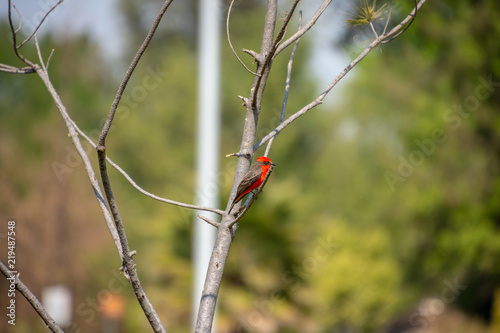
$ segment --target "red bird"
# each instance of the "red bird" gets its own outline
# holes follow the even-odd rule
[[[243,197],[255,189],[259,188],[262,184],[267,175],[270,171],[271,167],[275,166],[269,158],[263,156],[259,156],[254,164],[243,178],[240,183],[237,190],[236,197],[233,202],[229,210],[230,213],[234,205],[244,198]]]

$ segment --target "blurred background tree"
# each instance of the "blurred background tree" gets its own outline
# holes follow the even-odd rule
[[[242,222],[231,251],[219,299],[218,332],[372,332],[434,329],[438,332],[496,332],[500,324],[500,269],[496,259],[500,256],[500,116],[500,48],[499,3],[493,0],[427,2],[412,27],[400,38],[368,56],[345,85],[333,92],[337,97],[293,124],[276,141],[270,154],[277,167],[262,196]],[[16,219],[18,227],[18,266],[25,283],[39,296],[44,286],[62,283],[74,290],[74,325],[69,331],[98,331],[102,325],[102,309],[109,301],[103,296],[118,274],[117,256],[80,163],[75,162],[65,128],[43,86],[34,77],[4,74],[0,76],[0,220]],[[170,198],[191,202],[194,195],[194,143],[196,99],[196,2],[183,0],[172,7],[130,84],[107,144],[109,153],[144,189]],[[118,173],[112,172],[117,200],[122,204],[122,211],[145,288],[169,331],[186,332],[190,331],[191,245],[191,212],[164,205],[138,194]],[[84,35],[56,41],[48,34],[42,39],[43,50],[57,49],[51,64],[51,76],[75,121],[89,134],[101,128],[117,83],[99,45]],[[222,153],[238,150],[244,112],[237,95],[249,90],[251,77],[236,61],[227,44],[222,54]],[[311,38],[302,39],[295,59],[288,110],[298,110],[322,88],[311,70]],[[232,39],[237,49],[258,46],[265,11],[260,1],[237,2],[231,21]],[[119,2],[127,43],[121,61],[127,63],[146,31],[159,2],[140,3],[124,0]],[[282,98],[287,56],[275,63],[258,132],[264,134],[276,125]],[[135,332],[149,329],[128,285],[117,283],[116,290],[127,300],[122,332]],[[45,332],[33,310],[19,298],[18,323],[14,329],[0,320],[1,331]],[[349,55],[361,49],[365,33],[353,27],[337,45],[332,34],[329,47],[341,48]],[[222,200],[227,199],[235,161],[221,157]],[[145,96],[137,94],[146,76],[161,72],[165,74]],[[2,63],[16,63],[7,37],[0,43]],[[397,2],[395,16],[410,11],[412,2]],[[329,11],[347,20],[350,6]],[[416,307],[425,298],[435,299],[434,308]],[[7,283],[0,279],[0,295],[6,295]],[[59,163],[70,167],[62,174],[54,169]],[[0,307],[6,306],[7,297],[0,297]],[[460,323],[460,328],[449,328],[454,323]],[[8,36],[5,24],[1,36]]]

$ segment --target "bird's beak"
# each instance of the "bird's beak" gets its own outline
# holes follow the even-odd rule
[[[273,163],[271,163],[271,167],[272,165],[273,167],[277,165]]]

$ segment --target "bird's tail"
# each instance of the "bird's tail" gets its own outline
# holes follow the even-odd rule
[[[232,213],[231,212],[234,206],[237,202],[238,202],[240,201],[235,199],[231,205],[229,210],[228,213]]]

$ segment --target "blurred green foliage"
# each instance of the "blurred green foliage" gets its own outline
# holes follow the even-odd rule
[[[374,52],[362,61],[349,85],[331,92],[342,96],[340,103],[327,103],[296,121],[277,138],[269,155],[277,166],[262,195],[241,223],[229,256],[219,300],[219,332],[378,332],[400,314],[409,327],[416,327],[407,313],[424,297],[433,297],[484,322],[474,326],[478,333],[494,318],[494,301],[498,306],[500,239],[500,116],[499,5],[495,0],[426,2],[412,27],[396,40]],[[99,298],[120,266],[81,164],[75,163],[64,174],[56,174],[54,162],[70,165],[73,148],[56,109],[36,75],[16,75],[0,74],[0,147],[1,185],[0,218],[14,218],[28,227],[19,236],[21,264],[28,284],[39,294],[42,286],[66,282],[75,292],[75,329],[99,329],[99,311],[87,312],[87,297]],[[193,25],[163,25],[129,84],[107,140],[108,154],[141,186],[157,195],[192,203],[195,191],[196,43]],[[120,209],[143,284],[169,331],[186,332],[190,331],[191,245],[192,212],[153,201],[134,190],[114,169],[110,175]],[[117,82],[107,73],[110,66],[99,56],[98,47],[85,37],[56,44],[49,36],[42,41],[43,52],[56,48],[50,69],[51,77],[72,117],[95,140],[112,101]],[[245,112],[237,95],[248,95],[253,77],[238,63],[225,43],[222,54],[222,155],[237,151]],[[238,3],[230,20],[234,48],[259,48],[264,11],[259,2]],[[318,89],[307,62],[311,40],[303,37],[295,59],[287,115],[313,100]],[[275,61],[263,103],[258,135],[262,137],[277,125],[282,101],[289,50]],[[132,1],[122,1],[122,10],[131,37],[122,61],[126,63],[148,27],[139,18],[149,16]],[[128,285],[122,284],[118,291],[128,299],[124,327],[127,332],[145,331],[149,328]],[[221,157],[221,207],[225,206],[234,171],[234,161]],[[40,323],[29,309],[19,318],[26,331],[41,332]],[[189,1],[172,10],[192,24],[197,7]],[[0,42],[1,63],[17,64],[5,38]],[[411,9],[410,4],[398,3],[395,21]],[[53,269],[53,254],[58,252],[66,266]],[[460,284],[453,299],[444,297],[456,280]],[[355,55],[363,45],[339,45]],[[45,249],[36,261],[33,255],[40,247]],[[57,271],[57,275],[43,273],[48,269]],[[89,149],[94,165],[97,156]]]

